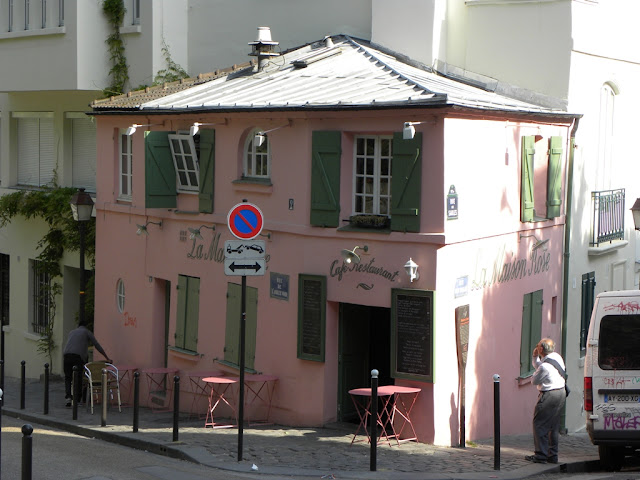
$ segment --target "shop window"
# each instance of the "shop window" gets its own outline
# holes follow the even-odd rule
[[[178,291],[175,342],[175,347],[189,351],[197,352],[198,327],[199,307],[199,296],[200,278],[193,277],[178,275]]]
[[[239,367],[240,361],[239,349],[240,333],[240,320],[242,312],[241,303],[242,286],[237,284],[228,283],[225,337],[224,362]],[[254,370],[255,360],[257,321],[257,307],[258,289],[251,287],[246,287],[245,311],[246,315],[245,334],[245,368]]]
[[[520,377],[526,377],[532,375],[534,371],[532,364],[532,354],[535,347],[541,339],[542,310],[543,300],[543,291],[540,290],[523,295],[523,308],[521,338],[520,365]]]

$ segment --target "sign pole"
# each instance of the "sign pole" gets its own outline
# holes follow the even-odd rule
[[[239,348],[240,360],[239,397],[238,420],[238,462],[242,461],[243,445],[243,431],[244,409],[244,389],[245,367],[245,343],[246,321],[246,276],[243,274],[241,285],[241,307],[240,330],[240,350]]]

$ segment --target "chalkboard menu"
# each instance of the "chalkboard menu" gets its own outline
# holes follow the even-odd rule
[[[325,354],[326,312],[326,276],[300,274],[298,285],[298,340],[297,357],[303,359],[324,362]]]
[[[402,289],[392,289],[392,369],[394,378],[402,378],[433,382],[433,291]]]

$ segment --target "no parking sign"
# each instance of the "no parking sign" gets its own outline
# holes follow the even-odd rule
[[[238,204],[231,208],[227,217],[227,221],[230,232],[236,237],[242,240],[250,240],[255,238],[261,233],[263,226],[263,215],[260,209],[254,204],[244,202]]]

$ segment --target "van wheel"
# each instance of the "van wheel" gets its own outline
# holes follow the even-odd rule
[[[603,445],[599,445],[598,447],[600,462],[602,467],[609,471],[619,471],[621,468],[624,460],[625,454],[624,447],[615,447]]]

